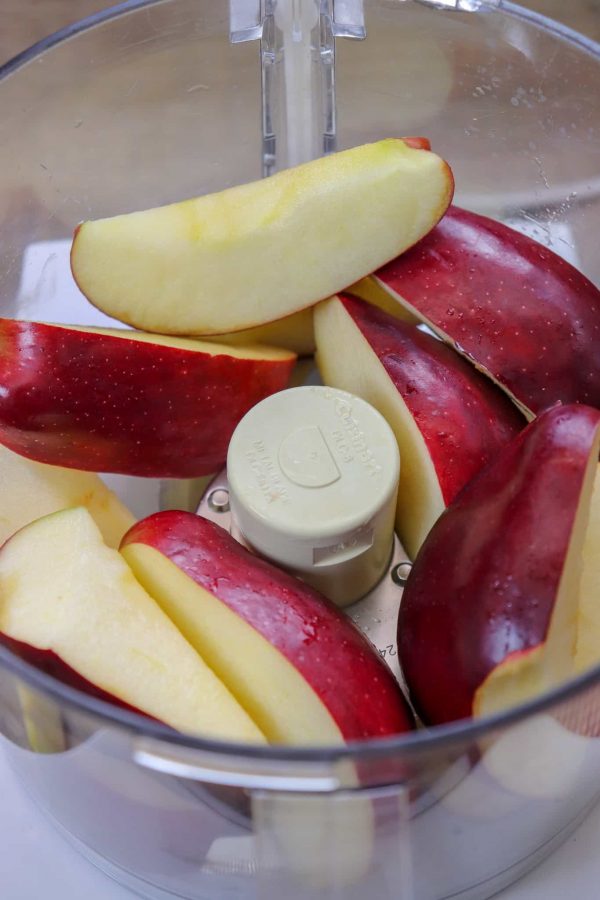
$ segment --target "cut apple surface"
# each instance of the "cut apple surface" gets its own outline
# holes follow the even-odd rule
[[[401,320],[416,325],[420,323],[419,317],[412,313],[379,281],[375,274],[371,274],[350,285],[347,289],[347,293],[359,298]]]
[[[588,630],[585,640],[600,648],[599,593],[585,594],[593,585],[584,572],[589,561],[596,567],[600,549],[600,534],[595,516],[588,522],[600,441],[600,412],[586,406],[556,406],[543,413],[503,450],[494,461],[468,484],[434,527],[415,562],[404,592],[398,623],[399,654],[413,702],[425,722],[435,724],[471,716],[494,713],[527,700],[563,682],[576,672],[577,636]],[[578,651],[584,656],[588,652],[582,642]]]
[[[548,712],[530,717],[513,725],[492,742],[483,755],[481,764],[498,786],[518,797],[557,800],[566,798],[571,795],[577,783],[583,786],[591,776],[591,771],[585,767],[586,757],[591,764],[595,758],[591,741],[582,735],[574,733],[566,728]]]
[[[357,288],[362,296],[385,297],[401,304],[409,314],[417,317],[499,383],[527,413],[537,413],[558,401],[600,406],[600,292],[582,273],[549,249],[501,223],[452,206],[436,228],[414,248],[381,268]]]
[[[43,516],[72,506],[86,506],[100,530],[106,543],[112,547],[118,547],[123,534],[134,524],[134,517],[113,492],[109,490],[99,477],[92,473],[42,464],[26,458],[0,445],[0,545],[22,527]]]
[[[55,753],[62,752],[68,749],[66,732],[60,705],[54,697],[49,697],[31,688],[28,684],[17,682],[16,689],[25,732],[29,748],[36,753]]]
[[[261,732],[208,666],[136,580],[120,554],[106,546],[90,514],[83,507],[57,512],[28,525],[11,538],[0,551],[0,641],[26,660],[67,683],[101,697],[145,713],[181,731],[237,741],[265,742]]]
[[[590,767],[594,758],[593,742],[567,729],[549,713],[539,713],[519,721],[488,739],[482,739],[482,755],[466,776],[448,793],[441,797],[442,808],[455,818],[460,828],[470,821],[487,822],[515,815],[522,822],[523,813],[537,809],[532,800],[560,801],[570,796],[578,784],[582,786],[593,776]]]
[[[221,342],[230,346],[242,346],[250,344],[258,344],[288,349],[295,353],[300,357],[312,355],[315,349],[312,308],[306,308],[283,318],[256,327],[235,332],[206,337],[206,340]]]
[[[236,348],[193,340],[144,334],[123,329],[97,329],[0,319],[0,442],[16,452],[44,463],[94,471],[158,477],[188,478],[213,473],[224,464],[229,440],[239,420],[256,403],[287,385],[296,357],[290,351],[258,346]]]
[[[577,640],[575,652],[575,671],[582,672],[600,663],[600,466],[596,472],[589,511],[589,521],[583,546],[583,563],[578,614]]]
[[[217,193],[146,211],[83,223],[75,233],[70,262],[77,285],[91,302],[112,316],[146,330],[178,334],[217,334],[250,328],[281,318],[313,304],[352,283],[416,243],[437,223],[448,207],[453,193],[453,178],[447,163],[428,150],[415,148],[399,139],[387,139],[329,155],[265,179]]]
[[[299,580],[249,553],[220,527],[198,516],[172,511],[155,514],[136,524],[124,538],[122,552],[137,578],[237,698],[270,741],[289,744],[329,744],[408,731],[412,726],[412,718],[399,687],[378,653],[349,620],[317,592]]]
[[[315,328],[318,366],[325,383],[358,395],[378,409],[392,427],[400,448],[401,466],[396,525],[405,549],[413,558],[436,520],[457,493],[525,424],[523,417],[502,393],[443,343],[408,324],[398,320],[356,298],[344,294],[320,304],[315,310]]]

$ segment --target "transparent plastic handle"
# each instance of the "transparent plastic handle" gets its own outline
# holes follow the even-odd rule
[[[335,39],[339,37],[362,39],[366,36],[362,0],[246,0],[230,0],[230,42],[235,43],[261,39],[262,123],[262,142],[263,174],[267,176],[280,169],[300,164],[335,150],[336,143],[335,64]]]
[[[165,774],[210,784],[254,790],[320,793],[330,793],[346,787],[342,767],[338,772],[336,763],[302,762],[278,762],[245,756],[228,757],[217,752],[190,750],[184,747],[168,746],[159,741],[146,738],[136,738],[133,747],[133,760],[139,765]]]
[[[297,165],[332,151],[335,147],[334,40],[331,16],[322,10],[320,0],[266,0],[264,25],[261,44],[263,119],[263,167],[265,176],[276,170]]]

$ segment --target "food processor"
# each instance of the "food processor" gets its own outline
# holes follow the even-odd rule
[[[31,48],[0,69],[1,291],[4,317],[104,326],[112,321],[85,302],[69,275],[69,246],[77,222],[158,205],[246,182],[323,154],[387,136],[426,135],[453,168],[459,205],[498,219],[546,244],[599,283],[596,237],[600,211],[600,48],[571,31],[502,0],[233,0],[132,0],[78,23]],[[595,669],[536,700],[488,719],[468,720],[396,737],[327,748],[234,745],[182,734],[57,682],[0,647],[0,729],[9,763],[37,802],[83,854],[116,880],[152,900],[238,898],[425,900],[480,900],[505,887],[553,851],[585,817],[600,795],[600,669]],[[105,478],[138,517],[178,503],[231,527],[223,473],[211,486],[115,476]],[[380,587],[399,604],[405,572],[403,553],[397,548]],[[392,629],[371,636],[383,657],[398,664]]]

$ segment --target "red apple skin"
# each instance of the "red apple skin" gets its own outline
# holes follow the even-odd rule
[[[535,414],[556,402],[600,405],[600,292],[585,276],[552,251],[503,224],[452,206],[434,230],[414,247],[374,273],[382,283],[406,301],[417,315],[431,323],[510,391],[526,407]]]
[[[295,360],[294,353],[281,360],[241,359],[120,338],[95,332],[85,332],[31,322],[0,319],[0,442],[23,456],[45,463],[86,470],[143,476],[184,478],[210,474],[223,465],[232,431],[246,412],[260,400],[286,386]]]
[[[429,139],[425,137],[419,136],[411,136],[402,138],[402,139],[406,145],[414,149],[420,149],[424,150],[431,151],[431,143]]]
[[[398,622],[398,649],[414,708],[427,724],[438,724],[471,716],[476,691],[495,668],[510,656],[523,655],[545,642],[591,449],[600,423],[600,412],[586,406],[555,406],[540,415],[499,454],[498,458],[468,485],[435,524],[422,547],[405,587]]]
[[[511,440],[527,423],[509,399],[484,376],[441,341],[357,298],[342,294],[339,299],[377,356],[406,404],[422,435],[436,471],[445,504],[449,504],[461,488]]]
[[[161,552],[195,582],[219,599],[257,631],[288,660],[304,678],[327,708],[346,741],[389,735],[412,730],[413,719],[405,699],[392,674],[375,649],[342,612],[311,587],[267,562],[252,555],[222,528],[198,515],[179,511],[165,511],[150,516],[134,525],[124,537],[121,546],[137,543],[145,544]]]
[[[0,644],[4,646],[16,656],[48,675],[65,684],[99,700],[137,714],[153,721],[157,720],[91,682],[69,665],[54,651],[40,648],[18,640],[0,632]],[[169,726],[165,725],[169,730],[174,731]]]

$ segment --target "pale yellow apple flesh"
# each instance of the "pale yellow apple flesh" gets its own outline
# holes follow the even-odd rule
[[[264,743],[263,735],[235,699],[138,582],[119,553],[107,547],[87,510],[77,507],[49,515],[23,528],[0,550],[0,632],[31,647],[52,652],[85,679],[115,697],[178,730],[217,738]]]
[[[250,344],[256,344],[265,345],[288,349],[301,357],[313,355],[315,349],[312,308],[306,308],[281,319],[249,329],[206,337],[205,340],[220,342],[230,346],[238,346]]]
[[[75,235],[70,262],[77,285],[91,302],[108,314],[145,330],[177,334],[218,334],[245,329],[273,321],[312,305],[362,277],[409,248],[431,230],[447,209],[453,192],[453,179],[448,165],[431,151],[411,148],[400,139],[388,139],[330,155],[249,184],[159,208],[83,223]]]
[[[304,889],[300,895],[307,898],[321,895],[340,896],[340,888],[352,885],[355,896],[370,897],[371,893],[355,893],[361,886],[356,883],[366,876],[374,862],[375,814],[373,801],[361,791],[355,789],[356,783],[351,774],[352,763],[338,761],[339,771],[345,772],[348,791],[338,795],[276,792],[264,793],[253,805],[253,820],[265,853],[266,843],[275,865],[292,871]]]
[[[451,791],[441,798],[442,805],[452,814],[460,819],[488,821],[512,814],[519,815],[523,806],[531,798],[556,801],[565,798],[586,774],[585,769],[586,759],[591,746],[591,740],[570,731],[548,713],[542,713],[518,722],[491,739],[483,742],[481,757],[468,774]]]
[[[121,552],[140,582],[203,657],[257,724],[270,742],[291,745],[332,745],[344,743],[340,730],[317,695],[291,663],[255,629],[221,601],[190,578],[163,554],[146,544],[134,543],[124,546]],[[262,836],[266,830],[274,841],[273,852],[304,881],[321,886],[328,884],[335,871],[336,881],[351,882],[364,875],[371,858],[373,839],[373,815],[370,802],[359,795],[342,806],[329,798],[274,795],[263,805],[258,800],[252,812]],[[346,763],[338,769],[352,788],[358,782],[353,765]],[[261,816],[268,815],[268,821],[263,823]],[[321,828],[315,827],[318,822],[327,824]]]
[[[245,330],[212,336],[203,337],[203,340],[216,341],[232,346],[240,346],[250,344],[261,344],[290,350],[300,357],[311,356],[315,350],[315,344],[312,308],[307,308],[275,321]],[[417,324],[420,320],[410,314],[406,308],[390,295],[383,285],[379,283],[374,275],[369,275],[357,282],[348,289],[350,292],[402,320]]]
[[[421,320],[410,312],[408,308],[399,301],[374,274],[369,274],[349,287],[346,291],[381,309],[395,317],[413,324],[418,324]]]
[[[138,580],[227,687],[269,740],[273,743],[327,745],[344,743],[340,730],[324,705],[310,686],[291,663],[255,629],[220,600],[195,582],[174,563],[156,549],[141,543],[125,545],[121,552]]]
[[[600,662],[600,509],[600,470],[597,463],[599,444],[597,439],[587,468],[566,558],[561,577],[546,642],[526,652],[512,654],[494,669],[477,690],[473,706],[475,715],[489,715],[523,703],[559,685],[585,669]]]
[[[579,673],[600,663],[600,466],[596,473],[591,499],[588,525],[583,546],[583,564],[578,609],[577,638],[575,650],[575,671]]]
[[[21,456],[0,445],[0,545],[20,529],[38,518],[68,507],[85,506],[89,511],[109,546],[118,548],[122,536],[134,523],[135,519],[112,491],[108,489],[98,476],[92,473],[43,464]]]
[[[518,796],[557,800],[568,796],[581,776],[586,756],[590,747],[590,739],[570,731],[548,713],[538,715],[517,723],[501,734],[484,753],[482,763],[490,774],[502,787]]]
[[[431,527],[444,510],[445,505],[437,476],[423,437],[399,392],[372,350],[340,303],[333,299],[315,308],[315,329],[318,343],[317,362],[324,383],[341,388],[366,400],[382,414],[394,432],[400,448],[401,467],[396,518],[396,528],[409,555],[414,558]]]
[[[67,741],[60,707],[55,699],[43,695],[32,689],[24,683],[17,682],[17,694],[21,710],[25,732],[30,749],[37,753],[57,753],[67,749]]]
[[[87,333],[96,333],[127,340],[147,343],[179,349],[204,353],[210,356],[226,355],[233,358],[246,359],[271,360],[275,361],[293,359],[293,353],[286,349],[256,343],[252,344],[230,345],[217,339],[209,341],[196,338],[188,338],[166,334],[148,333],[126,328],[107,328],[92,326],[62,325],[51,323],[43,323],[50,327],[60,328]]]

